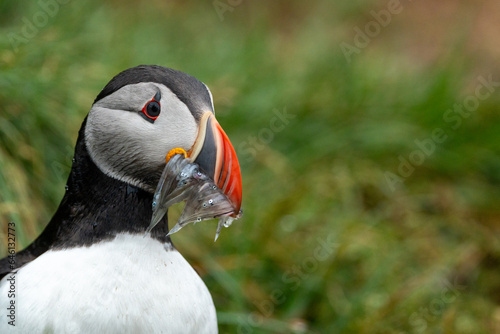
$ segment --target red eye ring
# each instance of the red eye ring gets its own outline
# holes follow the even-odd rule
[[[159,117],[161,110],[161,106],[159,101],[161,98],[160,92],[158,92],[154,97],[152,100],[148,101],[141,111],[144,118],[150,122],[152,123]]]

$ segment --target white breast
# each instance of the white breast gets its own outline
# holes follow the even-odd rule
[[[115,239],[90,246],[56,251],[48,251],[18,271],[15,280],[16,329],[18,333],[199,333],[217,333],[217,325],[215,309],[210,293],[199,276],[178,252],[153,239],[139,235],[119,235]],[[6,298],[11,285],[5,280],[11,275],[7,275],[0,283],[0,306],[1,312],[0,333],[8,333],[13,329],[6,321],[6,309],[12,299]]]

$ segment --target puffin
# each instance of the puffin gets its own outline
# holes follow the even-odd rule
[[[167,152],[177,148],[185,150],[193,161],[217,184],[222,178],[233,187],[221,188],[238,211],[241,206],[241,173],[234,148],[215,118],[212,94],[206,85],[194,77],[177,70],[155,65],[141,65],[118,73],[98,94],[82,124],[77,139],[73,161],[64,196],[55,214],[39,237],[13,257],[0,259],[0,307],[1,311],[0,332],[39,333],[218,333],[216,310],[210,292],[200,277],[173,245],[169,234],[167,213],[151,232],[147,231],[152,215],[153,194],[166,164]],[[14,321],[7,316],[14,306]]]

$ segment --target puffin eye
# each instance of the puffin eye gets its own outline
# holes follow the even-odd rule
[[[150,118],[155,119],[159,116],[160,112],[160,105],[158,102],[154,101],[150,101],[146,106],[146,116],[148,116]]]
[[[142,114],[143,118],[152,123],[157,119],[160,114],[161,110],[161,106],[159,102],[161,98],[160,92],[159,92],[155,94],[154,98],[145,105],[142,110]]]

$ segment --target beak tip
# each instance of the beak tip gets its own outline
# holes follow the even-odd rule
[[[240,194],[231,194],[228,196],[230,200],[233,205],[234,209],[234,211],[233,215],[230,215],[234,218],[240,218],[242,214],[241,205],[242,199],[241,192],[238,193]]]

